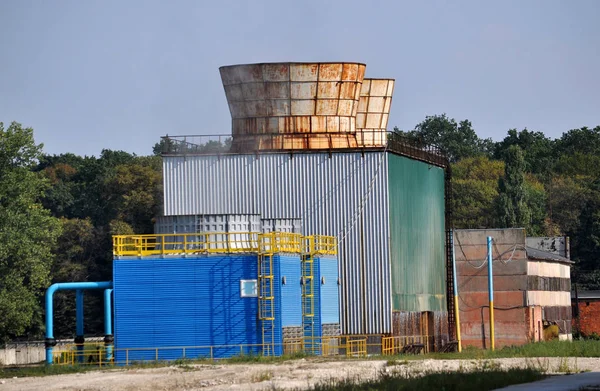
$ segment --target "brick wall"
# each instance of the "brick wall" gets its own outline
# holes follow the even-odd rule
[[[594,333],[600,334],[600,299],[579,299],[579,319],[573,318],[573,328],[576,329],[579,325],[581,334],[588,335]]]

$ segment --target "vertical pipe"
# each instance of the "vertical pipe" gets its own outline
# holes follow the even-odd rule
[[[495,350],[494,320],[494,307],[493,300],[494,302],[493,291],[493,268],[492,245],[492,237],[487,237],[487,246],[488,274],[489,300],[489,315],[490,341],[491,351]]]
[[[84,360],[84,301],[84,292],[79,289],[76,292],[76,330],[75,343],[77,347],[77,361],[82,364]]]
[[[50,286],[46,292],[45,303],[46,319],[46,336],[45,340],[46,358],[46,364],[53,364],[53,348],[56,344],[56,340],[53,336],[53,295],[57,288],[56,283],[55,285]]]
[[[109,362],[112,360],[113,352],[113,348],[114,338],[112,330],[112,315],[111,294],[114,289],[106,289],[104,292],[104,319],[105,337],[104,339],[106,351],[106,361]]]
[[[458,292],[458,283],[456,265],[456,261],[454,243],[454,230],[451,230],[450,237],[450,242],[452,254],[453,279],[454,285],[453,289],[454,293],[454,300],[455,320],[456,334],[457,340],[458,352],[462,352],[461,335],[460,322]]]

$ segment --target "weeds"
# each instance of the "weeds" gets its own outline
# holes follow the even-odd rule
[[[331,380],[317,385],[312,388],[313,391],[361,391],[384,390],[441,390],[464,391],[485,391],[505,387],[510,385],[530,382],[542,379],[545,375],[530,369],[511,369],[509,370],[488,370],[468,372],[451,372],[447,371],[434,373],[429,372],[416,374],[402,373],[382,373],[378,379],[362,382],[356,378],[339,381]]]
[[[269,371],[265,371],[257,374],[253,374],[251,378],[252,383],[256,383],[271,380],[273,376],[273,373]]]
[[[408,365],[409,363],[409,361],[408,360],[404,360],[400,361],[395,359],[391,359],[386,362],[386,366],[390,367],[391,366],[397,366]]]

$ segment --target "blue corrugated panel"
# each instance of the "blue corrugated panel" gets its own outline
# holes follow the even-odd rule
[[[321,324],[339,324],[339,296],[338,273],[338,263],[336,257],[320,257],[319,262],[320,278],[319,282],[320,290],[320,298]]]
[[[277,281],[281,286],[281,313],[282,327],[286,327],[295,326],[302,327],[301,288],[301,263],[299,256],[278,256],[280,268],[279,272],[281,276]],[[285,276],[285,284],[282,283]]]
[[[183,357],[183,346],[202,346],[256,344],[260,343],[257,315],[258,311],[257,297],[245,298],[240,297],[240,279],[255,280],[257,276],[257,256],[229,256],[225,255],[182,259],[123,259],[114,261],[115,339],[117,362],[129,361],[152,360],[157,358],[155,350],[143,350],[138,348],[155,348],[178,347],[158,350],[158,359],[174,359]],[[240,353],[240,347],[213,349],[213,357],[226,357]],[[186,349],[185,356],[191,358],[210,355],[210,349]],[[247,348],[244,353],[250,352]]]
[[[290,288],[292,287],[289,281],[294,278],[289,277],[290,273],[294,273],[299,282],[300,276],[300,259],[298,255],[284,255],[278,254],[273,256],[274,296],[275,316],[273,336],[273,340],[276,345],[274,351],[275,355],[281,355],[283,352],[282,346],[283,342],[282,327],[295,318],[298,311],[301,317],[300,296],[297,296],[298,305],[293,301],[293,289],[288,289],[288,283]],[[286,286],[282,285],[282,276],[286,275]],[[285,298],[282,297],[285,293]]]

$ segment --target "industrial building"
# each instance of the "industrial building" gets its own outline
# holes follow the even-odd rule
[[[224,136],[163,136],[164,208],[151,235],[114,236],[113,281],[95,284],[92,289],[105,289],[107,343],[106,358],[118,362],[205,357],[216,358],[244,354],[280,355],[301,350],[323,355],[340,354],[395,353],[408,344],[416,344],[426,351],[442,348],[454,335],[451,255],[450,170],[447,158],[438,148],[408,141],[386,130],[395,80],[364,78],[366,66],[360,63],[270,63],[224,66],[220,71],[232,119],[231,133]],[[47,335],[47,361],[53,362],[53,338],[51,330]],[[111,303],[114,307],[114,351],[112,345]],[[51,328],[52,294],[46,302]],[[78,327],[78,341],[83,341],[83,329]],[[79,289],[77,283],[59,289]]]
[[[571,295],[573,315],[572,326],[575,331],[581,336],[586,337],[592,337],[600,335],[600,291],[596,290],[590,291],[574,291]]]
[[[478,230],[455,230],[454,235],[454,244],[457,274],[458,303],[460,318],[460,332],[463,346],[490,347],[490,334],[488,260],[487,238],[491,237],[493,241],[492,254],[496,347],[515,345],[544,340],[544,328],[553,325],[558,326],[559,339],[571,339],[571,291],[570,270],[573,261],[563,255],[569,255],[567,238],[526,238],[524,229],[480,229]]]
[[[225,151],[207,148],[217,137],[193,136],[168,136],[163,139],[164,215],[158,220],[161,227],[169,226],[176,219],[202,219],[206,216],[256,215],[261,232],[271,227],[307,235],[315,233],[337,237],[339,246],[340,332],[344,335],[395,335],[437,338],[438,346],[445,342],[452,333],[452,312],[448,326],[448,289],[451,285],[447,239],[449,169],[447,159],[435,147],[411,144],[386,131],[394,84],[392,79],[364,79],[366,65],[358,63],[268,63],[221,67],[220,72],[232,118],[231,138]],[[203,222],[190,230],[202,230]]]

